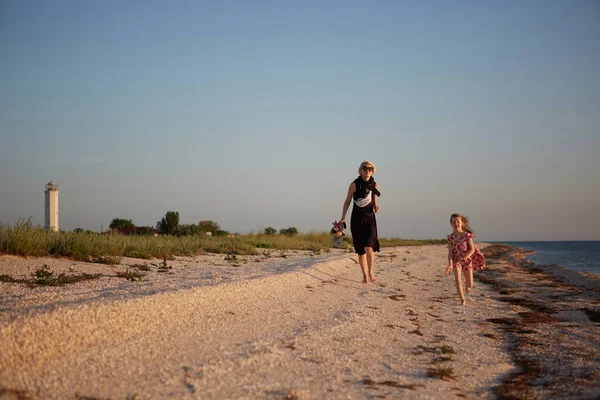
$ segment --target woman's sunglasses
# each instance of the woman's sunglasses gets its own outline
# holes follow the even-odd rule
[[[365,166],[363,166],[360,168],[364,171],[373,171],[373,167]]]

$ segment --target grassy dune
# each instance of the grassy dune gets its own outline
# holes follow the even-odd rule
[[[304,250],[318,251],[331,246],[330,236],[328,232],[299,234],[294,236],[254,234],[237,235],[233,237],[214,237],[202,235],[176,237],[165,235],[157,236],[126,236],[119,234],[100,234],[88,232],[49,232],[40,227],[34,227],[28,222],[18,222],[14,226],[0,225],[0,254],[38,257],[43,256],[64,257],[84,261],[118,263],[123,256],[149,259],[154,258],[169,259],[177,255],[196,255],[208,253],[235,254],[256,254],[257,249]],[[381,247],[402,246],[415,246],[429,244],[444,244],[446,240],[409,240],[397,238],[380,238]],[[351,249],[351,239],[346,237],[341,247]]]

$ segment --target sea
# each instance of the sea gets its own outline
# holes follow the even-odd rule
[[[600,241],[542,241],[538,242],[532,241],[522,241],[520,242],[501,242],[529,251],[535,251],[535,253],[528,255],[526,259],[537,264],[556,264],[561,265],[573,270],[593,274],[600,277]]]

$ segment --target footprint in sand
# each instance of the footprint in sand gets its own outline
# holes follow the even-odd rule
[[[400,325],[391,324],[387,324],[382,326],[393,329],[398,328],[405,329],[405,327]]]
[[[420,324],[419,326],[418,324],[416,329],[412,331],[408,331],[408,333],[415,334],[420,336],[424,336],[424,335],[420,330]]]

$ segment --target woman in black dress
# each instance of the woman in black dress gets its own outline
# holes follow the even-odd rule
[[[345,222],[345,217],[351,201],[354,202],[351,218],[351,230],[355,252],[358,254],[359,263],[361,267],[363,275],[363,283],[368,283],[368,279],[375,283],[374,266],[374,252],[379,252],[379,245],[375,215],[379,210],[377,200],[380,195],[379,186],[373,179],[376,169],[374,165],[369,161],[363,161],[360,165],[358,172],[360,176],[351,183],[343,207],[341,222]]]

